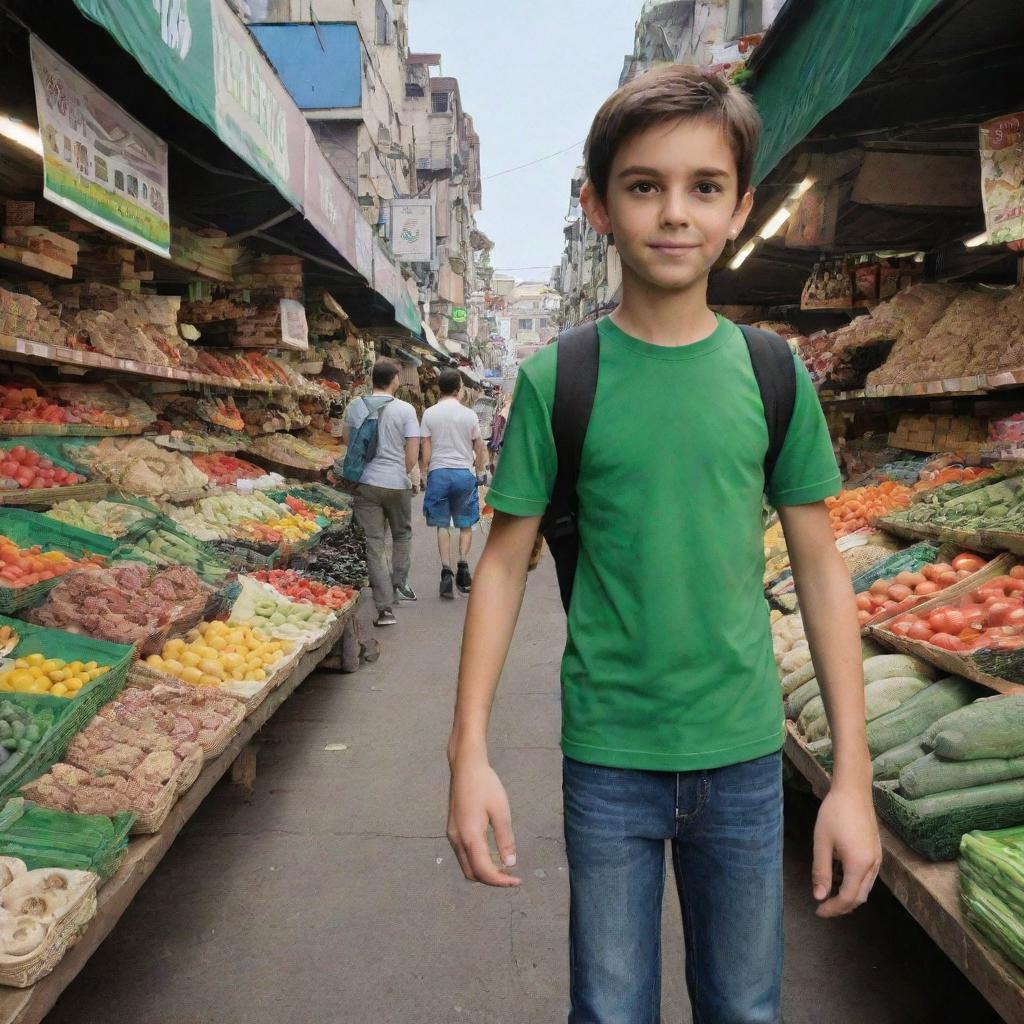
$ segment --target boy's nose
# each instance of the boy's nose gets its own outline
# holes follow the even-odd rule
[[[684,195],[670,191],[665,194],[665,199],[662,211],[662,220],[666,225],[681,226],[686,226],[689,221],[688,205]]]

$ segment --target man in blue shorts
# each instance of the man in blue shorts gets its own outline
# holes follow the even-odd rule
[[[472,581],[468,560],[472,542],[472,529],[480,517],[477,486],[485,464],[486,453],[476,412],[460,403],[461,377],[457,370],[447,368],[439,376],[440,401],[424,413],[421,425],[421,469],[426,478],[424,512],[428,525],[437,528],[439,549],[442,565],[440,597],[454,600],[456,586],[464,595],[470,592]],[[460,530],[459,557],[456,574],[452,572],[450,527],[453,523]]]

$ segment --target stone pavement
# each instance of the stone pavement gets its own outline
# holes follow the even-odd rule
[[[107,940],[47,1018],[48,1024],[479,1024],[547,1024],[565,1020],[567,883],[562,842],[557,668],[565,625],[549,560],[531,578],[519,630],[497,698],[491,734],[491,756],[511,795],[523,885],[519,891],[494,891],[464,882],[445,838],[447,768],[445,758],[465,600],[442,602],[437,598],[434,538],[417,511],[413,582],[421,601],[398,608],[399,626],[380,632],[382,657],[353,676],[320,673],[309,678],[261,732],[255,796],[246,804],[226,781],[212,792]],[[923,1024],[952,1019],[995,1024],[997,1017],[884,888],[852,918],[826,924],[813,917],[808,879],[814,800],[795,792],[787,805],[786,1024]],[[670,884],[666,896],[664,1023],[690,1022],[683,986],[678,907]]]

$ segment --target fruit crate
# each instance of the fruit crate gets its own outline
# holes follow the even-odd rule
[[[192,569],[203,582],[215,588],[223,586],[233,578],[235,570],[224,557],[207,542],[199,541],[185,532],[171,518],[158,514],[135,524],[120,540],[116,555],[120,557],[156,566],[180,564]],[[192,557],[171,556],[149,549],[157,531],[169,535],[192,551]]]
[[[18,506],[49,507],[63,500],[74,499],[84,501],[101,499],[108,491],[109,485],[104,480],[83,482],[63,487],[6,489],[0,490],[0,506]],[[35,438],[7,437],[0,439],[0,455],[16,446],[30,448],[65,471],[88,475],[85,471],[60,452],[50,439],[39,437]]]
[[[104,536],[75,528],[40,514],[20,509],[0,508],[0,533],[23,549],[38,546],[45,552],[60,551],[76,559],[98,554],[108,561],[116,549],[116,542]],[[0,613],[7,613],[34,605],[58,582],[61,576],[24,587],[14,588],[0,585]]]

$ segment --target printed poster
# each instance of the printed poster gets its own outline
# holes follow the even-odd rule
[[[390,244],[392,251],[399,260],[414,262],[427,262],[433,259],[434,251],[433,198],[426,199],[393,199],[389,201],[390,209]]]
[[[1010,243],[1024,238],[1024,111],[982,123],[979,130],[979,136],[982,177],[982,195],[990,244]]]
[[[169,256],[170,236],[168,186],[168,152],[166,143],[143,126],[33,35],[31,53],[39,128],[44,150],[44,197],[82,218],[158,255]]]

